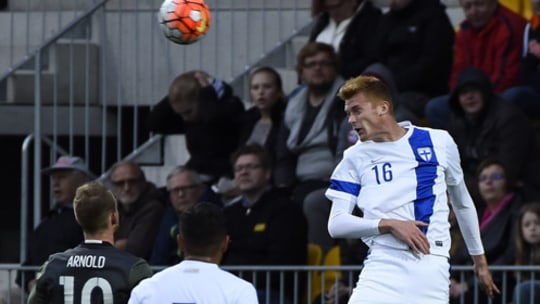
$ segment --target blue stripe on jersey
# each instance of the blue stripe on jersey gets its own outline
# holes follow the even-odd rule
[[[417,180],[416,197],[414,202],[415,214],[415,219],[429,224],[430,217],[433,213],[433,207],[435,200],[435,196],[433,193],[437,171],[438,161],[436,157],[430,135],[428,131],[415,128],[412,135],[409,139],[409,143],[412,149],[418,164],[415,170]],[[427,233],[427,227],[421,227],[421,230],[425,233]]]
[[[330,189],[350,194],[354,196],[358,196],[361,187],[359,184],[343,181],[332,179],[331,178],[330,185]]]

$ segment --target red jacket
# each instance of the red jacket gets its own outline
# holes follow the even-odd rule
[[[520,75],[520,63],[522,48],[522,39],[526,22],[524,18],[499,4],[493,16],[490,20],[483,28],[479,29],[473,28],[470,23],[465,20],[460,25],[460,29],[455,38],[454,47],[454,59],[450,83],[450,88],[454,87],[456,79],[463,68],[472,66],[480,69],[488,74],[496,92],[499,93],[510,87],[518,84]]]

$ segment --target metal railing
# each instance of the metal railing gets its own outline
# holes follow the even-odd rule
[[[257,274],[262,274],[267,281],[262,290],[269,291],[270,285],[279,286],[277,290],[277,299],[272,299],[268,296],[262,303],[285,303],[285,289],[293,288],[291,303],[324,303],[326,298],[322,297],[315,301],[321,293],[313,293],[314,289],[328,291],[331,285],[335,284],[339,281],[349,288],[349,296],[357,280],[357,275],[361,270],[362,266],[223,266],[223,268],[257,285]],[[497,284],[501,292],[500,299],[511,299],[515,285],[523,281],[518,280],[514,281],[515,273],[530,274],[531,280],[535,280],[534,273],[540,271],[540,266],[498,266],[490,266],[491,273],[503,279]],[[3,290],[12,290],[14,286],[13,281],[17,271],[37,271],[39,267],[23,267],[17,264],[0,264],[0,283],[4,277]],[[474,275],[472,266],[452,265],[452,270],[459,278]],[[473,285],[474,299],[467,303],[464,297],[453,299],[459,303],[478,304],[481,291],[476,279]],[[530,294],[518,294],[518,297],[527,297],[531,299],[531,303],[540,299],[540,295],[533,288]],[[292,274],[293,280],[287,286],[282,282],[286,274]],[[325,273],[337,273],[341,273],[340,277],[333,275],[331,281],[326,278]],[[161,271],[164,267],[153,266],[153,271]],[[314,282],[313,278],[318,272],[320,280]],[[272,284],[271,279],[278,278],[278,284]],[[8,294],[4,291],[3,296]]]
[[[275,54],[276,50],[310,22],[309,1],[305,0],[227,0],[207,0],[213,14],[212,25],[206,37],[196,44],[187,46],[176,45],[164,38],[155,17],[162,0],[133,1],[129,0],[46,0],[38,2],[26,0],[26,6],[17,1],[18,9],[1,13],[6,26],[0,27],[1,49],[6,51],[8,62],[0,62],[0,83],[6,84],[6,102],[16,105],[31,105],[33,109],[32,122],[20,120],[20,125],[32,124],[32,134],[23,143],[21,185],[21,258],[26,250],[27,218],[33,203],[33,221],[34,227],[41,217],[41,203],[43,196],[41,168],[53,162],[59,154],[78,155],[85,159],[90,169],[103,177],[114,162],[131,156],[153,137],[145,128],[143,110],[150,108],[166,94],[169,83],[177,75],[190,69],[202,69],[225,80],[239,82],[251,65],[260,63],[262,59]],[[42,144],[35,144],[30,157],[30,143],[37,138],[49,140],[49,149],[42,152]],[[27,172],[33,172],[33,178],[29,180]]]

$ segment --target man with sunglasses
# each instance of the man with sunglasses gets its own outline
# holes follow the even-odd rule
[[[147,181],[144,173],[138,165],[131,161],[122,161],[114,164],[111,170],[110,179],[112,186],[112,190],[119,203],[118,209],[121,219],[118,230],[115,235],[115,247],[125,250],[136,256],[149,259],[154,241],[159,228],[159,224],[163,213],[164,207],[160,194],[153,183]]]

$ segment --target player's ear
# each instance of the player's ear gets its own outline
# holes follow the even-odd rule
[[[115,233],[119,226],[119,214],[117,210],[115,210],[115,211],[111,213],[110,218],[110,223],[113,228],[114,226],[114,229]]]
[[[381,116],[385,114],[389,113],[389,103],[388,101],[384,101],[380,103],[378,109],[378,115]]]

